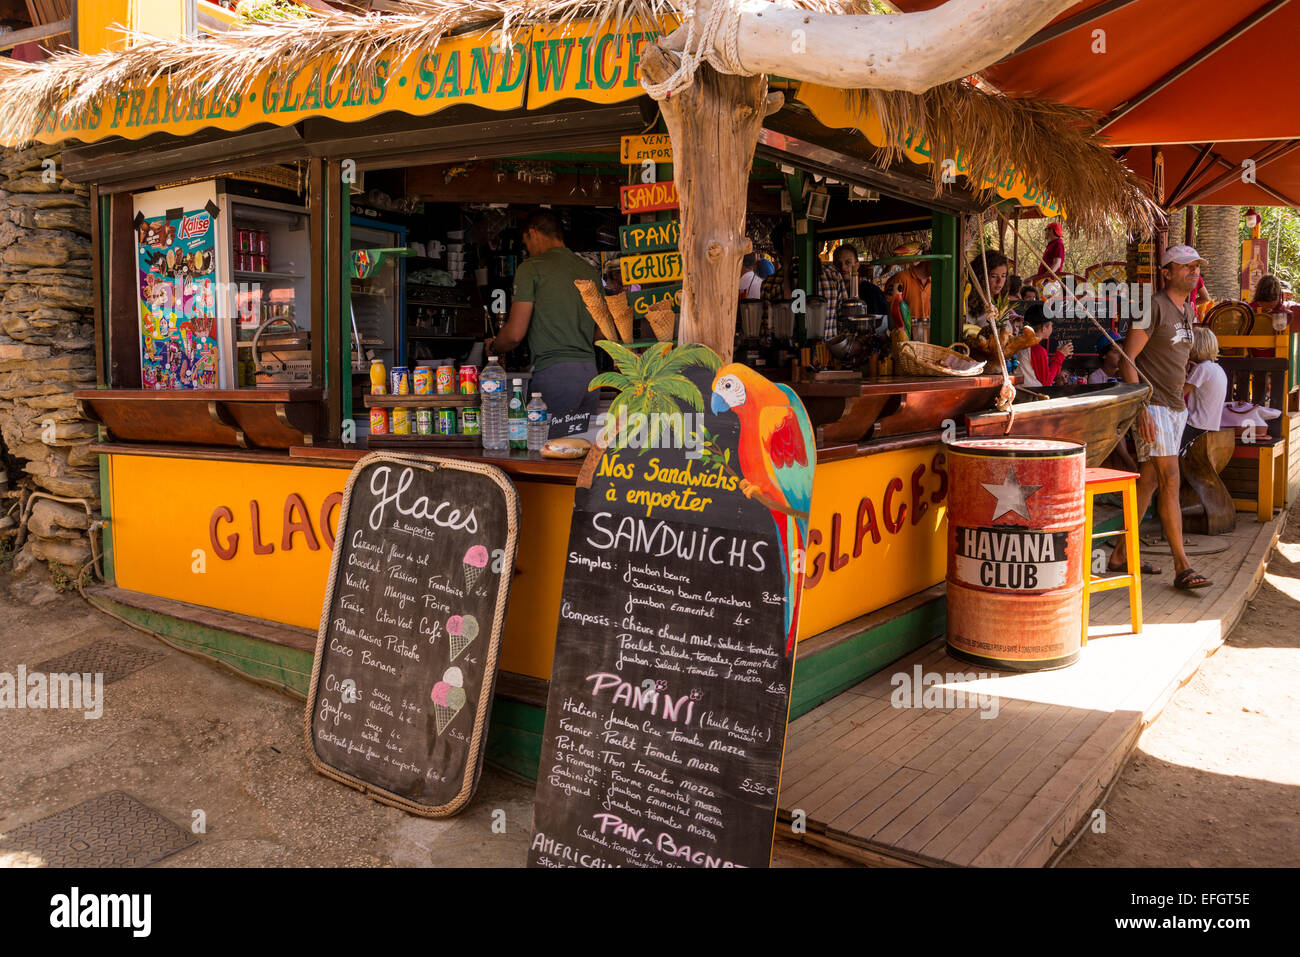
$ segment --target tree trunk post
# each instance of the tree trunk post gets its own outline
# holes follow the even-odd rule
[[[741,258],[753,248],[745,234],[749,176],[759,134],[765,117],[780,107],[784,99],[780,93],[767,94],[767,77],[720,74],[707,64],[701,64],[690,87],[659,102],[672,141],[674,178],[679,198],[681,227],[679,243],[683,276],[681,313],[678,328],[679,342],[705,344],[728,363],[732,358],[738,303]],[[652,43],[641,58],[642,74],[653,82],[662,82],[675,71],[675,58]]]

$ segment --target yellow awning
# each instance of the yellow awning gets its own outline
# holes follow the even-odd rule
[[[852,109],[844,90],[801,82],[796,95],[823,125],[835,129],[856,128],[871,144],[880,147],[896,144],[911,161],[920,164],[951,162],[954,175],[970,176],[969,160],[959,150],[955,157],[943,157],[936,160],[924,139],[909,132],[899,143],[891,144],[876,111],[869,107],[866,117]],[[984,177],[976,186],[992,189],[1004,199],[1012,199],[1025,206],[1038,208],[1046,217],[1064,216],[1060,204],[1019,173],[1013,165],[1006,165],[1000,177]]]

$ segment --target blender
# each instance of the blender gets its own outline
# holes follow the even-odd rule
[[[762,348],[763,300],[759,299],[744,298],[739,301],[739,309],[741,340],[740,352],[746,365],[752,368],[766,366]]]

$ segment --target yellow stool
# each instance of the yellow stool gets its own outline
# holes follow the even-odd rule
[[[1129,588],[1130,620],[1133,635],[1142,632],[1142,609],[1139,544],[1139,517],[1136,508],[1138,474],[1131,472],[1100,468],[1087,468],[1085,476],[1084,557],[1084,574],[1082,620],[1082,644],[1086,645],[1088,641],[1090,598],[1093,593],[1124,587]],[[1125,535],[1126,561],[1126,573],[1094,578],[1092,572],[1093,539]],[[1118,492],[1123,498],[1124,530],[1093,535],[1093,496]]]

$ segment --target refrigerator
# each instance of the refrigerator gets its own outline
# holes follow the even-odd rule
[[[312,313],[309,298],[309,232],[307,211],[303,207],[229,193],[222,179],[134,194],[134,215],[142,384],[144,389],[169,390],[227,389],[311,384]]]
[[[368,373],[371,359],[381,359],[386,370],[405,363],[405,264],[402,255],[385,256],[373,273],[365,278],[359,278],[354,274],[351,280],[352,368],[354,374]],[[350,224],[350,247],[352,251],[376,249],[405,249],[407,230],[403,227],[353,215]]]

